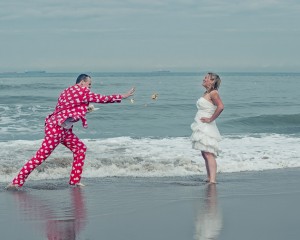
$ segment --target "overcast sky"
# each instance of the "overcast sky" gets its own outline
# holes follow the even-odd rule
[[[160,70],[183,71],[292,71],[300,72],[300,0],[106,0],[87,0],[83,1],[71,0],[10,0],[0,2],[0,72],[11,71],[45,70],[51,72],[80,71],[151,71]]]

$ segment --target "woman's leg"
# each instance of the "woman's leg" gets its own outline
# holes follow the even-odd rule
[[[215,157],[216,156],[212,153],[207,152],[203,152],[204,158],[207,162],[207,166],[209,178],[209,182],[212,183],[216,183],[217,164]]]
[[[69,184],[72,185],[81,185],[80,182],[84,164],[85,156],[87,148],[83,142],[72,132],[72,129],[71,129],[67,131],[66,136],[62,143],[64,145],[68,148],[73,152],[73,162],[72,169],[70,175],[70,179]]]
[[[208,161],[206,157],[205,152],[201,151],[202,157],[204,158],[205,162],[206,169],[207,173],[207,179],[204,180],[207,182],[211,181],[210,180],[210,174],[209,170]]]

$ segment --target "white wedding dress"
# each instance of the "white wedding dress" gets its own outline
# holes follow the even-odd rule
[[[204,123],[200,120],[203,116],[208,118],[212,116],[215,111],[217,107],[212,103],[205,99],[206,98],[201,97],[197,102],[198,111],[194,119],[194,122],[190,125],[193,132],[191,136],[192,146],[195,149],[203,151],[213,153],[217,157],[219,150],[219,141],[221,140],[221,136],[217,127],[215,121],[208,123]]]

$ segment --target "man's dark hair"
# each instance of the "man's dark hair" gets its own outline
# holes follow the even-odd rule
[[[76,84],[77,84],[81,82],[82,80],[86,81],[87,78],[91,78],[89,75],[85,74],[81,74],[77,77]]]

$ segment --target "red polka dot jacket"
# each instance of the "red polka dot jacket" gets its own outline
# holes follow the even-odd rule
[[[87,111],[88,106],[90,102],[106,104],[107,103],[121,102],[123,96],[119,95],[104,95],[98,94],[91,92],[89,88],[83,87],[76,84],[64,90],[58,98],[58,102],[55,109],[53,113],[48,116],[45,120],[45,124],[53,125],[57,125],[61,126],[68,118],[72,118],[72,121],[76,122],[81,120],[84,128],[87,128],[87,121],[85,116]]]

